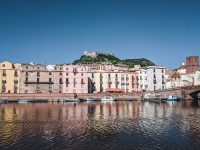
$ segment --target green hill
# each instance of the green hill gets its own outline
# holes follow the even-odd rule
[[[89,56],[82,55],[80,59],[74,61],[73,64],[87,64],[100,63],[98,64],[105,62],[109,62],[115,65],[120,63],[121,64],[125,64],[132,68],[133,67],[135,66],[133,65],[141,65],[143,67],[156,65],[154,63],[149,60],[144,58],[136,59],[128,59],[122,60],[114,56],[110,55],[98,54],[98,56],[94,58]]]

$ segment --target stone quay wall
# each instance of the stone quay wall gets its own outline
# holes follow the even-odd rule
[[[149,93],[151,94],[158,95],[162,98],[166,98],[170,95],[175,95],[180,96],[184,99],[193,99],[188,95],[192,92],[195,91],[200,90],[200,86],[188,86],[190,87],[185,87],[173,89],[169,89],[156,91],[150,92],[144,92],[126,93],[104,93],[86,94],[77,94],[79,99],[80,97],[81,99],[90,98],[94,98],[99,99],[106,95],[109,95],[114,96],[118,99],[139,99],[143,98],[145,93]],[[50,100],[61,99],[65,99],[69,98],[70,99],[74,97],[74,95],[72,92],[71,94],[67,93],[19,93],[13,94],[3,93],[5,94],[0,94],[0,99],[3,100],[8,100],[12,101],[19,100]]]

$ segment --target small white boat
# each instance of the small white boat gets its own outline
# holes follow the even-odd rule
[[[95,101],[97,99],[91,98],[86,98],[86,101]]]
[[[168,101],[179,101],[181,98],[182,97],[171,95],[165,100]]]
[[[20,104],[24,104],[29,103],[29,100],[18,100],[19,105]]]
[[[101,98],[101,101],[114,101],[115,99],[115,97],[111,96],[103,96],[105,97]]]

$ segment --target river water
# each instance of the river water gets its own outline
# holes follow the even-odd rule
[[[39,103],[19,104],[15,103],[9,104],[0,104],[0,149],[8,149],[12,150],[16,149],[35,150],[45,149],[60,150],[64,149],[75,150],[83,150],[106,149],[121,150],[137,149],[146,150],[166,149],[170,150],[175,149],[200,149],[200,106],[187,101],[183,102],[156,103],[144,102],[124,102],[121,101],[117,102],[105,102],[107,103],[97,102],[69,103]]]

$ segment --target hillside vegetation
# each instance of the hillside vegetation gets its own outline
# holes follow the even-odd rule
[[[74,61],[73,64],[89,64],[100,63],[98,64],[105,62],[109,62],[115,65],[118,64],[125,64],[132,68],[133,67],[135,66],[133,65],[141,65],[141,67],[152,66],[156,65],[155,64],[149,60],[145,58],[133,59],[126,59],[122,60],[116,57],[111,55],[106,55],[100,54],[95,58],[88,56],[82,55],[80,58],[80,59]]]

